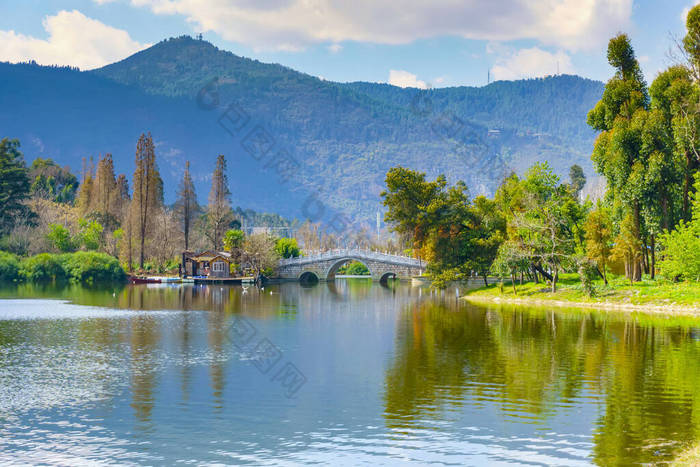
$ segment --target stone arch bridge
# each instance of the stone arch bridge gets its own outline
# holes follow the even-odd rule
[[[344,264],[350,261],[357,261],[362,263],[369,269],[372,279],[378,281],[385,281],[390,278],[405,279],[421,275],[425,268],[426,264],[417,259],[408,257],[360,249],[336,249],[323,252],[314,253],[301,257],[280,260],[278,267],[279,277],[283,279],[303,281],[310,280],[334,280],[337,271]]]

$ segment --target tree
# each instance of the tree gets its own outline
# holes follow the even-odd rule
[[[245,235],[243,231],[238,229],[231,229],[226,232],[223,240],[224,250],[230,252],[234,252],[242,247],[245,239]]]
[[[615,240],[615,245],[612,251],[614,258],[625,261],[626,275],[632,284],[635,279],[635,274],[630,269],[636,266],[642,255],[642,244],[639,238],[639,233],[633,213],[629,213],[623,219],[620,225],[620,231]]]
[[[89,211],[101,213],[104,216],[110,215],[116,218],[118,214],[116,211],[117,198],[119,195],[112,156],[108,153],[99,159],[95,176],[92,183],[92,189],[89,206]]]
[[[468,265],[471,269],[482,275],[485,285],[488,285],[487,276],[490,269],[498,253],[499,247],[503,243],[505,236],[506,224],[505,219],[499,210],[496,202],[483,196],[480,196],[474,199],[472,210],[473,214],[473,234],[470,239],[472,255],[469,260]]]
[[[61,203],[73,203],[79,183],[75,175],[71,173],[69,167],[60,167],[51,159],[36,158],[32,163],[29,169],[29,175],[31,183],[31,187],[30,191],[32,196]]]
[[[645,156],[649,153],[642,150],[645,142],[643,136],[645,113],[649,107],[649,97],[645,81],[629,39],[624,33],[610,39],[608,47],[608,61],[616,70],[615,75],[607,82],[602,98],[588,114],[588,125],[601,132],[595,143],[592,158],[597,171],[606,177],[608,184],[608,195],[622,218],[629,213],[634,226],[632,230],[641,236],[642,232],[642,214],[647,163]],[[625,266],[631,280],[636,281],[641,280],[641,251],[624,255],[626,261],[636,261]],[[642,244],[640,236],[636,241],[628,244],[629,247]]]
[[[586,178],[582,168],[579,165],[575,164],[571,166],[569,171],[570,185],[577,199],[579,196],[581,191],[586,183]]]
[[[607,273],[606,270],[612,254],[613,224],[608,210],[599,200],[596,209],[590,212],[585,223],[585,228],[586,252],[588,257],[596,262],[600,270],[602,270],[602,275],[605,285],[608,285]]]
[[[102,225],[95,221],[90,221],[82,218],[78,220],[80,229],[76,237],[77,239],[77,243],[89,250],[99,250],[103,243],[102,235],[104,230]]]
[[[11,140],[4,137],[0,142],[0,234],[8,233],[13,227],[17,218],[30,216],[31,212],[24,202],[28,199],[30,188],[28,173],[22,154],[19,150],[20,144],[18,140]]]
[[[230,193],[228,185],[226,162],[224,155],[219,155],[217,158],[216,166],[212,176],[212,185],[208,201],[208,205],[206,215],[206,234],[215,250],[220,250],[222,247],[222,242],[225,231],[229,229],[231,223],[234,219],[230,201]]]
[[[388,171],[385,182],[387,189],[380,194],[387,209],[384,222],[391,224],[394,231],[409,237],[413,243],[413,249],[421,248],[431,226],[430,214],[428,207],[446,187],[446,179],[441,175],[433,182],[426,182],[424,173],[400,167],[394,167]]]
[[[275,251],[275,239],[271,236],[265,233],[259,233],[248,236],[243,243],[243,257],[245,262],[252,268],[255,273],[256,277],[260,276],[265,270],[274,269],[277,267],[279,257]]]
[[[199,209],[196,196],[195,189],[190,173],[190,161],[186,162],[185,170],[178,194],[178,197],[175,206],[175,211],[184,235],[185,251],[189,250],[189,244],[190,233],[194,220]]]
[[[279,238],[275,244],[275,250],[281,258],[295,258],[300,256],[300,250],[298,246],[296,238]]]
[[[152,228],[154,218],[162,205],[162,182],[156,165],[154,144],[150,132],[148,135],[142,134],[139,138],[136,149],[133,196],[133,200],[131,204],[131,215],[133,219],[133,229],[139,243],[139,264],[140,268],[144,267],[146,240]]]

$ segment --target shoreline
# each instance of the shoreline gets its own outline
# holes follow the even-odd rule
[[[473,303],[482,304],[503,304],[537,306],[540,307],[553,306],[561,308],[574,308],[599,309],[613,311],[620,311],[633,312],[638,311],[650,313],[670,315],[687,315],[696,317],[700,317],[700,306],[695,306],[671,304],[667,305],[657,304],[636,304],[605,301],[597,302],[581,302],[561,300],[534,298],[503,298],[495,296],[465,295],[460,299]]]

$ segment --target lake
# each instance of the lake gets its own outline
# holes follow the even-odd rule
[[[72,465],[102,462],[125,464],[381,464],[428,463],[466,465],[626,465],[665,461],[700,437],[700,322],[691,318],[505,306],[481,307],[459,301],[455,289],[439,292],[405,283],[385,285],[361,280],[339,280],[306,288],[294,283],[247,290],[237,286],[146,285],[103,288],[22,286],[0,289],[0,463],[46,463]]]

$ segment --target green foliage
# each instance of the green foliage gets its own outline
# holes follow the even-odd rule
[[[8,252],[0,251],[0,282],[10,282],[18,280],[20,277],[20,262],[16,256]]]
[[[34,196],[62,203],[73,203],[79,183],[75,175],[71,173],[68,167],[62,168],[51,159],[36,158],[32,163],[29,169],[29,176],[31,183],[30,194]]]
[[[664,252],[664,257],[659,263],[659,269],[662,275],[668,279],[675,280],[682,278],[687,280],[700,281],[700,226],[695,220],[690,223],[681,221],[675,230],[665,233],[659,238],[659,242]]]
[[[242,230],[234,229],[230,229],[225,233],[223,241],[224,249],[226,251],[231,252],[242,247],[243,243],[245,239],[245,235]]]
[[[595,288],[594,281],[598,276],[598,272],[596,263],[585,257],[580,257],[578,260],[578,272],[582,288],[588,297],[595,295]]]
[[[78,252],[60,255],[60,261],[64,268],[67,276],[72,280],[84,283],[117,282],[123,281],[127,278],[124,270],[119,263],[117,259],[104,253],[79,251]]]
[[[60,224],[55,224],[53,223],[48,226],[49,231],[47,234],[47,238],[53,247],[60,252],[68,252],[74,250],[74,244],[69,231],[67,228]]]
[[[81,218],[79,221],[79,225],[80,229],[76,237],[76,243],[77,243],[83,246],[88,250],[97,250],[103,245],[103,239],[102,235],[104,230],[102,225],[95,221],[90,221]]]
[[[588,257],[596,262],[602,271],[605,283],[607,284],[607,274],[606,270],[612,256],[613,240],[613,223],[608,209],[599,201],[596,209],[590,212],[585,224],[586,253]]]
[[[276,241],[275,246],[275,250],[278,255],[282,258],[295,258],[300,256],[300,250],[296,238],[281,238]]]
[[[338,269],[337,274],[342,275],[370,275],[370,270],[362,263],[357,261],[353,261],[345,264]]]
[[[579,165],[575,164],[570,167],[569,173],[570,183],[571,187],[577,197],[585,185],[586,183],[586,178],[582,168]]]
[[[67,274],[60,256],[47,253],[42,253],[24,260],[21,265],[21,275],[27,280],[33,282],[55,282],[67,279]]]
[[[22,154],[19,150],[19,141],[3,138],[0,142],[0,234],[9,232],[14,225],[17,218],[22,217],[27,218],[32,214],[23,202],[28,198],[30,187],[28,173]]]

